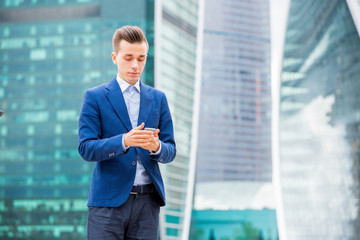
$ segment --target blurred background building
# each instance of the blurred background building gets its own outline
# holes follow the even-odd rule
[[[270,69],[270,39],[269,0],[251,1],[244,1],[228,0],[224,1],[206,0],[204,7],[204,35],[202,61],[202,70],[199,124],[201,128],[198,133],[198,147],[196,177],[196,183],[198,187],[202,182],[239,180],[269,182],[272,178],[271,147],[271,100]]]
[[[194,211],[193,214],[192,230],[189,239],[203,239],[207,240],[209,239],[232,240],[263,240],[278,239],[277,232],[276,215],[275,210],[269,209],[265,209],[261,211],[255,210],[214,210]]]
[[[191,151],[192,127],[195,80],[196,53],[198,10],[198,0],[164,0],[162,1],[155,1],[155,87],[165,92],[168,100],[173,119],[177,151],[177,155],[175,160],[171,164],[163,165],[161,167],[166,189],[166,207],[161,209],[160,218],[160,238],[166,240],[187,239],[190,222],[191,207],[192,201],[192,193],[191,172],[190,155]]]
[[[33,1],[0,1],[0,108],[6,112],[0,121],[0,239],[77,239],[85,239],[87,209],[86,204],[93,165],[81,159],[77,151],[77,122],[83,94],[87,88],[110,81],[116,76],[116,68],[111,61],[112,43],[112,36],[116,28],[125,25],[137,25],[144,29],[150,45],[146,68],[142,76],[142,81],[152,86],[156,86],[166,92],[173,116],[178,152],[176,161],[163,169],[167,190],[167,207],[161,211],[161,239],[180,239],[185,221],[185,208],[188,191],[188,181],[190,145],[192,122],[192,107],[194,86],[197,21],[197,1],[164,1],[142,0],[121,1],[113,0],[102,1],[98,0],[39,0]],[[191,224],[189,215],[186,223]],[[158,58],[154,59],[155,50]]]
[[[360,239],[359,193],[360,153],[360,104],[359,100],[360,88],[360,43],[359,34],[353,20],[359,21],[360,2],[355,0],[344,1],[340,0],[327,1],[291,0],[286,32],[281,78],[280,99],[280,161],[279,168],[283,207],[283,213],[280,219],[284,225],[280,230],[282,239],[298,240],[303,239],[324,239],[328,240],[343,239],[351,240]]]
[[[116,69],[111,61],[112,45],[111,41],[114,30],[120,26],[127,24],[138,25],[145,29],[150,45],[154,46],[154,3],[150,1],[130,1],[126,4],[120,1],[77,0],[49,1],[0,1],[0,59],[1,63],[0,74],[0,108],[6,111],[0,122],[0,239],[84,239],[87,211],[86,205],[92,169],[92,164],[82,161],[77,151],[77,135],[78,115],[85,89],[112,80],[116,74]],[[143,76],[145,82],[152,85],[154,81],[153,64],[153,46],[149,54],[147,67]]]
[[[189,239],[194,240],[211,239],[211,235],[215,239],[225,239],[229,240],[236,239],[241,239],[246,240],[257,239],[278,240],[277,224],[273,190],[270,183],[254,182],[245,182],[233,181],[228,184],[232,184],[232,188],[227,187],[223,182],[209,183],[196,191],[196,199],[192,216],[190,235]]]
[[[211,239],[209,229],[213,230],[218,239],[237,239],[243,237],[238,239],[256,239],[261,236],[265,239],[277,239],[277,233],[274,196],[272,185],[271,132],[271,97],[270,64],[270,39],[269,0],[251,1],[244,1],[228,0],[224,1],[206,0],[204,4],[204,17],[202,29],[203,38],[198,47],[202,49],[201,58],[201,72],[199,122],[197,141],[195,191],[191,230],[191,239]],[[260,229],[256,229],[258,235],[246,236],[242,227],[247,223],[252,224],[255,228],[261,225],[266,221],[258,217],[249,217],[255,216],[266,215],[271,212],[271,217],[266,218],[267,224],[272,226],[272,231],[267,231],[260,234]],[[248,222],[233,216],[245,212],[249,216]],[[208,219],[202,216],[213,216]],[[230,224],[227,228],[225,222]]]

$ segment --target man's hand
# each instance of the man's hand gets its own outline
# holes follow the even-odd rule
[[[155,133],[154,133],[150,131],[142,130],[144,127],[144,123],[142,123],[142,124],[137,127],[136,127],[129,132],[125,134],[124,135],[124,143],[126,147],[132,146],[135,147],[141,147],[150,151],[154,152],[158,151],[158,150],[160,146],[160,142],[158,137],[158,133],[161,131],[158,129],[156,129]]]

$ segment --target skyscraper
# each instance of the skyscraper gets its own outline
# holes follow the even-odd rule
[[[242,1],[228,0],[224,1],[206,0],[204,4],[204,15],[201,44],[197,47],[201,49],[201,74],[199,110],[199,126],[197,130],[196,175],[195,187],[194,211],[221,210],[228,210],[261,209],[267,207],[274,207],[272,193],[271,130],[270,41],[269,6],[269,0],[254,1]],[[255,197],[266,193],[267,202]],[[192,232],[196,231],[196,226],[192,226]],[[229,226],[233,219],[229,216]],[[192,220],[197,223],[197,218]],[[256,226],[258,223],[252,222]]]
[[[360,88],[360,43],[359,34],[354,24],[354,20],[348,6],[347,2],[357,3],[353,1],[309,1],[292,0],[290,4],[282,67],[280,97],[280,162],[279,167],[283,207],[283,215],[279,217],[284,224],[284,229],[280,229],[283,238],[292,240],[303,239],[324,239],[328,240],[337,239],[355,240],[360,238],[359,199],[360,201],[359,186],[360,112],[359,96]]]
[[[167,206],[163,208],[160,214],[160,229],[161,239],[171,240],[174,239],[187,239],[188,231],[190,220],[192,199],[191,198],[193,189],[188,177],[191,172],[190,155],[191,150],[192,128],[195,76],[196,52],[198,0],[166,0],[155,2],[155,74],[155,86],[166,93],[173,119],[177,149],[177,155],[174,161],[170,164],[162,166],[164,180],[166,186]]]
[[[232,181],[236,180],[251,181],[271,181],[272,168],[271,163],[271,136],[270,59],[269,1],[265,0],[255,2],[230,0],[222,1],[209,0],[205,2],[204,36],[202,62],[201,97],[200,103],[196,183],[216,181]]]
[[[105,1],[93,0],[67,0],[51,1],[0,1],[0,108],[6,111],[0,122],[0,239],[22,238],[31,239],[85,239],[86,205],[92,169],[92,165],[82,160],[77,152],[77,122],[83,94],[86,88],[110,81],[116,75],[116,69],[111,60],[112,45],[111,39],[115,29],[123,25],[137,25],[144,29],[150,46],[146,68],[142,76],[142,81],[150,85],[154,85],[166,92],[173,116],[178,153],[176,160],[171,164],[163,168],[167,198],[167,207],[162,209],[160,226],[162,239],[179,239],[183,233],[186,201],[188,194],[189,152],[190,147],[193,91],[194,86],[197,12],[197,1],[169,1],[137,0],[125,1],[109,0]],[[156,28],[154,24],[155,4],[158,14]],[[154,67],[156,61],[156,78],[154,84]],[[154,60],[154,51],[157,51],[158,60]],[[154,41],[158,43],[155,48]]]
[[[80,239],[85,237],[86,211],[86,204],[92,165],[81,160],[77,152],[77,121],[83,93],[86,88],[111,80],[116,75],[116,67],[112,64],[110,55],[112,50],[111,40],[114,30],[124,24],[138,25],[146,30],[150,45],[153,45],[153,1],[133,1],[126,6],[118,1],[101,1],[96,0],[80,1],[1,1],[0,20],[1,47],[0,56],[1,65],[0,74],[0,108],[5,110],[5,114],[0,120],[0,174],[0,215],[0,239]],[[153,52],[150,52],[146,72],[143,76],[145,82],[153,85]]]

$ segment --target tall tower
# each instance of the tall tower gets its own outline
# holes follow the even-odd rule
[[[198,14],[198,0],[160,0],[155,2],[155,86],[166,93],[173,119],[175,132],[175,137],[177,148],[177,155],[175,160],[171,164],[163,165],[162,170],[165,183],[167,203],[166,207],[161,210],[160,217],[160,238],[168,240],[187,239],[192,203],[192,190],[191,176],[193,164],[190,163],[191,144],[192,140],[194,97],[196,54],[196,49]]]
[[[274,208],[272,189],[271,132],[270,42],[269,0],[248,1],[224,0],[226,1],[206,0],[203,5],[204,18],[202,25],[202,40],[199,45],[200,50],[201,72],[199,110],[197,136],[196,171],[194,206],[192,221],[191,234],[192,238],[225,238],[229,237],[236,238],[247,220],[234,219],[230,216],[247,212],[251,214],[266,214],[263,208]],[[276,225],[276,218],[259,218],[265,221],[260,223],[255,217],[251,217],[249,225],[255,226]],[[258,238],[275,239],[274,234],[268,234],[272,230],[267,230],[266,236],[259,234]],[[221,219],[222,225],[218,225],[213,219]],[[257,209],[253,211],[248,209]]]
[[[329,240],[342,239],[351,240],[360,238],[359,192],[360,114],[359,96],[360,92],[360,43],[359,34],[355,26],[353,17],[349,9],[347,2],[357,5],[355,1],[345,1],[339,0],[331,1],[291,0],[286,34],[282,67],[280,95],[280,162],[279,167],[283,207],[283,215],[281,219],[285,226],[281,235],[288,239],[296,240],[305,239],[325,239]]]
[[[75,0],[69,1],[0,1],[0,108],[6,111],[0,122],[0,239],[85,239],[86,214],[86,205],[92,169],[92,165],[82,160],[77,151],[77,139],[78,117],[85,89],[112,80],[116,74],[116,68],[111,62],[112,43],[112,35],[116,28],[123,25],[138,25],[144,29],[149,39],[149,44],[153,47],[153,40],[154,23],[153,19],[154,5],[153,1],[130,1],[126,4],[122,1]],[[143,76],[145,83],[153,85],[153,52],[150,52],[147,67]]]
[[[199,120],[197,161],[196,174],[196,189],[201,190],[205,184],[218,182],[229,183],[236,181],[272,182],[271,144],[270,49],[269,2],[265,0],[255,2],[247,2],[231,0],[221,1],[209,0],[204,3],[204,24],[202,49],[201,90]]]
[[[216,181],[271,181],[271,131],[270,66],[270,47],[269,4],[268,0],[257,1],[256,3],[231,0],[222,1],[208,0],[205,4],[204,35],[202,61],[201,95],[200,106],[198,140],[197,168],[196,173],[196,183]]]

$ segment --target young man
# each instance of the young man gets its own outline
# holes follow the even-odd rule
[[[135,26],[125,26],[116,30],[113,39],[113,48],[112,59],[118,70],[117,76],[110,82],[87,90],[85,94],[79,120],[79,152],[83,159],[96,162],[92,178],[88,204],[87,238],[96,240],[105,239],[139,239],[158,240],[159,208],[165,205],[164,187],[158,163],[169,163],[175,158],[176,150],[173,132],[173,124],[167,101],[164,93],[142,83],[139,78],[145,66],[149,46],[143,31]]]

